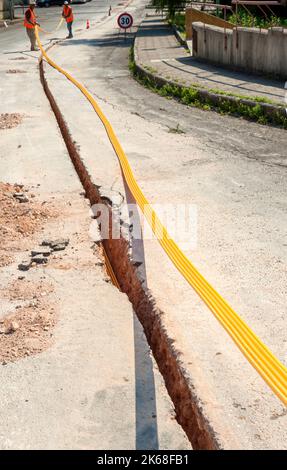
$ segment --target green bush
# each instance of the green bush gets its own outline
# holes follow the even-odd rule
[[[236,25],[236,21],[240,26],[247,27],[256,27],[264,29],[267,29],[273,26],[287,26],[287,19],[282,17],[270,16],[270,18],[264,18],[258,14],[250,15],[245,11],[239,10],[237,16],[234,12],[227,20]]]
[[[239,116],[255,121],[261,124],[275,124],[287,129],[287,117],[279,112],[266,115],[264,109],[259,102],[253,106],[246,104],[241,101],[239,95],[237,100],[230,100],[230,96],[226,94],[220,95],[220,98],[217,103],[213,102],[210,97],[201,94],[199,89],[195,87],[184,87],[171,84],[165,84],[161,86],[152,78],[145,75],[143,76],[138,74],[134,61],[133,48],[130,53],[130,58],[129,67],[134,77],[142,84],[154,92],[168,99],[172,99],[173,98],[185,105],[192,106],[206,110],[213,110],[223,114]],[[258,96],[254,101],[260,100]],[[214,94],[217,91],[213,90]]]
[[[180,7],[184,12],[185,8],[185,7],[188,2],[187,0],[152,0],[151,4],[155,7],[157,11],[162,11],[163,9],[167,9],[168,11],[168,18],[172,20],[174,19],[176,14],[176,9],[177,11]]]

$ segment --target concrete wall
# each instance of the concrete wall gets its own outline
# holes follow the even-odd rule
[[[193,56],[215,63],[250,72],[267,74],[285,79],[287,79],[287,29],[275,27],[268,30],[261,30],[254,28],[241,28],[225,31],[221,28],[197,22],[193,24],[194,37]]]
[[[210,14],[198,10],[191,7],[187,7],[186,10],[185,22],[186,32],[186,39],[188,40],[192,39],[192,22],[199,22],[225,28],[232,29],[234,28],[234,24],[230,23],[229,22]]]
[[[0,20],[3,19],[10,19],[10,4],[9,0],[0,0]]]

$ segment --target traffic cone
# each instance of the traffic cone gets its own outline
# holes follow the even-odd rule
[[[90,24],[89,20],[87,20],[86,27],[86,29],[89,29],[90,28]]]

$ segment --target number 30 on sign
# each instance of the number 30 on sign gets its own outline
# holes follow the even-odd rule
[[[133,24],[133,18],[130,14],[125,12],[120,15],[119,16],[117,21],[120,28],[125,29],[125,30],[131,28]]]

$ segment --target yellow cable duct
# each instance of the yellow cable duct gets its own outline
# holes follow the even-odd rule
[[[38,27],[39,31],[40,31],[46,34],[51,34],[57,31],[58,31],[58,29],[62,26],[64,19],[63,17],[62,17],[59,22],[57,26],[54,30],[51,31],[47,31],[42,28],[43,27]]]
[[[106,268],[107,272],[109,275],[115,287],[116,286],[120,291],[121,289],[116,276],[112,267],[110,261],[104,248],[103,246],[103,252]]]

